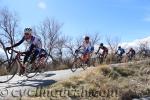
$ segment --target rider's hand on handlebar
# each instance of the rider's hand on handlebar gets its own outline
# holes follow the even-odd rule
[[[75,49],[75,53],[78,53],[79,52],[78,48],[76,51]]]

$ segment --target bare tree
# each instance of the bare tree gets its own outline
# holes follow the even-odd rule
[[[58,23],[56,20],[47,18],[48,19],[44,20],[42,24],[41,23],[39,30],[40,28],[40,34],[42,38],[43,42],[44,48],[48,50],[48,53],[50,57],[52,60],[52,61],[56,61],[55,57],[54,59],[54,54],[56,47],[57,49],[57,44],[60,42],[57,42],[61,40],[59,40],[60,38],[61,31],[60,30],[62,26],[62,24]]]
[[[107,57],[107,63],[111,63],[116,60],[114,54],[115,53],[120,42],[120,39],[116,37],[117,38],[113,38],[109,36],[107,36],[106,39],[106,41],[108,45],[110,50],[109,51],[109,55]]]
[[[139,50],[144,50],[149,49],[149,42],[147,41],[141,41],[143,42],[139,41],[138,46],[139,44]]]
[[[150,57],[150,50],[149,45],[149,41],[139,41],[138,46],[139,46],[138,53],[140,57]]]
[[[4,49],[6,56],[7,54],[7,59],[8,57],[8,56],[5,49],[5,45],[9,43],[9,44],[13,45],[15,43],[15,39],[16,31],[18,26],[18,22],[17,18],[18,19],[15,13],[11,13],[7,8],[3,8],[5,9],[0,10],[0,43],[2,48],[3,46],[3,51]]]
[[[114,53],[116,50],[120,42],[120,39],[118,37],[112,38],[110,36],[106,36],[106,41],[111,51],[111,53]]]
[[[91,40],[93,44],[94,45],[98,43],[99,43],[101,38],[99,33],[96,33],[91,36]]]
[[[65,48],[68,49],[68,54],[69,52],[70,56],[73,56],[74,55],[74,51],[76,48],[75,43],[72,38],[68,39],[68,41],[65,45]],[[77,44],[79,45],[78,42]]]
[[[68,39],[68,37],[63,36],[59,38],[57,42],[56,49],[58,50],[57,55],[59,57],[59,61],[62,62],[63,54],[63,49],[67,48],[65,47]]]

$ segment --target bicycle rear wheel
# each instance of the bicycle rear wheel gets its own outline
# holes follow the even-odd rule
[[[0,63],[0,83],[4,83],[7,82],[13,78],[18,71],[18,66],[16,62],[15,61],[9,62],[11,61],[7,60]]]
[[[34,68],[36,67],[32,65],[34,64],[27,63],[27,65],[25,69],[25,75],[27,78],[31,78],[37,75],[38,71],[38,69]]]

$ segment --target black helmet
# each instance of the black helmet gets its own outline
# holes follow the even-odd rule
[[[101,48],[103,45],[103,43],[100,43]]]
[[[89,36],[85,36],[85,40],[89,40],[90,39]]]
[[[117,47],[120,48],[121,48],[121,46]]]

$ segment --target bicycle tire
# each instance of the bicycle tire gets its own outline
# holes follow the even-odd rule
[[[73,65],[71,67],[71,71],[74,72],[76,71],[78,67],[77,68],[77,64],[73,63]]]
[[[79,63],[80,62],[80,58],[77,58],[74,61],[71,67],[71,71],[74,72],[80,67],[81,64]],[[79,62],[78,61],[79,61]]]
[[[16,61],[12,61],[11,63],[9,62],[9,60],[7,60],[5,61],[0,64],[0,68],[2,73],[3,72],[3,74],[1,73],[1,76],[0,76],[0,83],[5,83],[11,80],[16,74],[18,72],[18,65],[17,66],[13,64],[17,64]],[[9,64],[10,63],[10,64]]]

